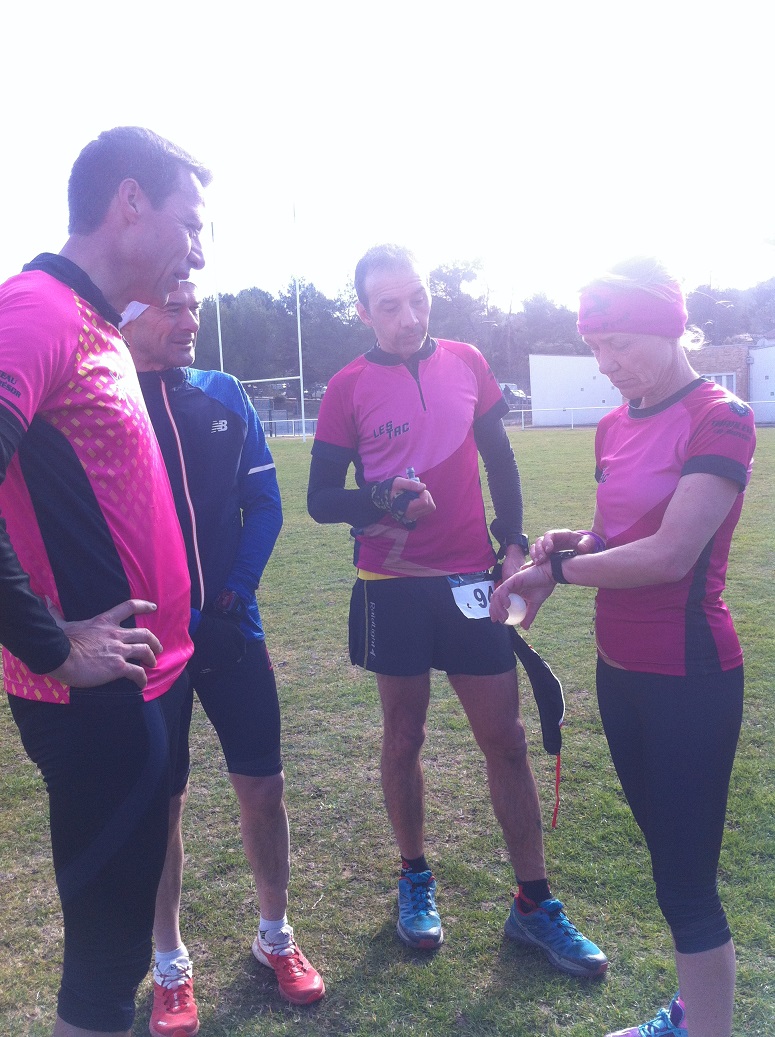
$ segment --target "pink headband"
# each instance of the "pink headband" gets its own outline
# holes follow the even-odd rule
[[[580,300],[578,326],[579,335],[606,333],[628,332],[653,335],[668,338],[680,338],[685,330],[687,314],[683,297],[679,287],[664,286],[670,298],[659,298],[645,291],[635,288],[614,288],[604,284],[597,284],[583,291]]]

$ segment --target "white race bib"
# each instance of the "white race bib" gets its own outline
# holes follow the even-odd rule
[[[468,618],[473,619],[489,618],[489,603],[494,591],[494,583],[487,573],[476,573],[448,577],[455,602],[460,612]]]

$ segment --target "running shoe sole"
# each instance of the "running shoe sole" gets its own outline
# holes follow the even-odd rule
[[[410,931],[403,928],[400,919],[397,924],[397,933],[402,942],[412,949],[433,950],[441,946],[444,940],[444,936],[443,929],[439,929],[439,936],[424,936],[418,937]]]

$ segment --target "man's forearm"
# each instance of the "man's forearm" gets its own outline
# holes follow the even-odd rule
[[[345,483],[349,464],[322,458],[313,454],[310,471],[307,501],[309,514],[316,522],[323,523],[345,522],[356,528],[361,528],[372,524],[380,520],[384,514],[372,501],[369,488],[345,489]]]
[[[495,519],[491,526],[491,530],[501,546],[505,547],[523,532],[523,508],[520,476],[511,445],[501,419],[486,414],[477,424],[475,431],[477,447],[482,457],[495,513]]]

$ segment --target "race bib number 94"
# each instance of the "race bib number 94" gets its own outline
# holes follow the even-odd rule
[[[456,604],[461,613],[468,618],[475,619],[489,618],[489,603],[494,591],[494,584],[488,571],[469,574],[455,574],[447,577]]]

